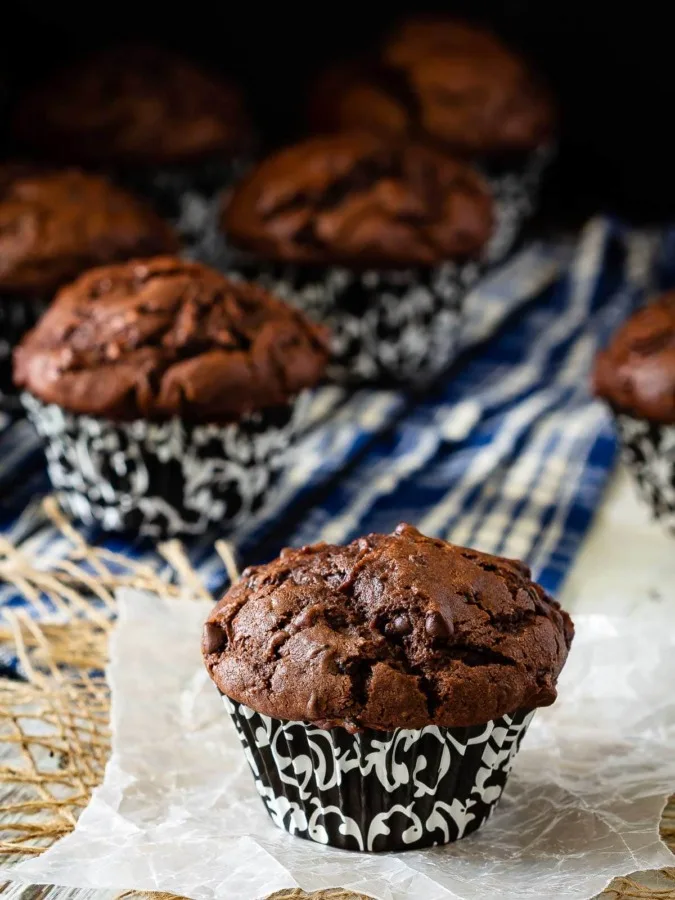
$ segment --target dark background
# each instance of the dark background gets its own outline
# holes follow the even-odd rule
[[[300,125],[299,114],[308,79],[331,57],[354,54],[367,45],[403,11],[452,11],[489,24],[531,56],[551,83],[559,99],[562,118],[561,158],[549,181],[545,207],[547,219],[573,221],[597,210],[611,211],[635,221],[675,218],[675,139],[675,30],[667,4],[647,3],[618,5],[571,0],[567,3],[519,0],[423,4],[389,2],[384,6],[315,4],[305,9],[299,5],[258,3],[253,0],[213,4],[193,0],[175,7],[138,4],[79,5],[66,3],[4,9],[0,40],[0,69],[4,69],[11,103],[22,82],[71,56],[119,38],[147,38],[173,46],[213,66],[238,75],[249,89],[254,109],[270,143],[290,138]]]

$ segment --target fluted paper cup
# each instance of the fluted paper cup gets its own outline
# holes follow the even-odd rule
[[[638,419],[623,413],[617,413],[616,420],[621,442],[622,459],[635,478],[641,498],[648,504],[654,517],[675,535],[675,425],[663,424]]]
[[[464,728],[427,727],[417,730],[398,729],[389,733],[368,729],[352,734],[342,728],[323,729],[307,723],[285,721],[262,715],[244,705],[223,697],[243,746],[258,791],[273,822],[290,834],[341,849],[369,852],[417,849],[453,842],[477,830],[487,820],[501,796],[518,749],[534,713],[522,710],[482,725]]]
[[[244,523],[263,507],[285,467],[289,449],[307,408],[304,394],[294,404],[251,414],[232,424],[188,424],[176,418],[163,422],[138,421],[116,422],[96,417],[69,413],[54,404],[45,404],[26,392],[20,397],[30,418],[44,442],[49,475],[59,503],[67,514],[86,524],[97,524],[107,531],[130,531],[157,538],[201,533],[214,524],[228,531]]]
[[[456,359],[460,350],[466,298],[485,270],[481,262],[448,262],[429,269],[355,271],[340,267],[317,267],[258,263],[240,258],[232,265],[236,274],[259,283],[318,323],[327,327],[331,334],[331,356],[327,371],[329,380],[348,385],[374,384],[424,387],[444,372]]]

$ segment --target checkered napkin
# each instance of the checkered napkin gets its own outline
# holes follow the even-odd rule
[[[608,414],[589,394],[588,375],[596,350],[652,286],[659,254],[671,260],[669,236],[629,232],[609,220],[591,221],[576,241],[558,240],[530,245],[470,295],[463,358],[433,391],[417,398],[395,391],[364,390],[349,394],[338,388],[323,388],[314,395],[310,419],[295,462],[272,506],[235,539],[243,563],[263,561],[276,554],[281,547],[323,540],[343,542],[370,531],[390,531],[400,520],[416,524],[424,532],[528,561],[546,588],[554,592],[569,569],[599,501],[615,457],[616,443]],[[35,498],[49,490],[40,448],[28,422],[6,422],[0,436],[0,531],[15,542],[22,539],[44,561],[64,555],[68,543],[39,515]],[[190,560],[212,590],[221,590],[225,578],[221,561],[213,550],[214,533],[188,545]],[[91,528],[86,538],[138,558],[158,558],[147,540],[129,544]],[[7,585],[0,587],[0,605],[24,602]]]

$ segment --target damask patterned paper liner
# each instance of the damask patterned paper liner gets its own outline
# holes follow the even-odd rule
[[[658,520],[675,535],[675,425],[660,424],[634,418],[625,414],[617,414],[616,419],[621,440],[621,449],[622,459],[636,478],[641,497],[648,503],[654,516]]]
[[[160,423],[142,421],[119,423],[95,417],[68,413],[54,404],[47,405],[25,392],[20,398],[45,445],[49,476],[61,506],[70,516],[86,524],[96,524],[108,531],[131,531],[157,538],[201,533],[216,522],[222,531],[233,529],[252,518],[269,497],[284,470],[290,445],[305,416],[307,399],[304,394],[291,406],[250,414],[236,424],[187,424],[176,418]]]
[[[466,296],[479,280],[483,270],[482,264],[449,262],[429,270],[375,271],[356,272],[338,267],[331,268],[286,266],[241,266],[240,271],[246,278],[254,278],[281,298],[302,310],[312,319],[327,326],[332,334],[332,357],[327,371],[330,379],[342,384],[425,385],[443,372],[456,358],[459,348]]]
[[[486,257],[488,262],[494,264],[503,260],[514,247],[522,233],[524,227],[538,207],[539,196],[544,173],[555,154],[555,148],[551,145],[541,147],[525,156],[520,165],[502,167],[486,162],[480,166],[482,173],[488,181],[495,203],[495,225],[493,235],[488,246]]]
[[[368,730],[352,734],[341,728],[325,730],[313,725],[270,718],[224,696],[223,701],[232,718],[263,803],[275,824],[293,835],[343,849],[366,852],[414,850],[453,842],[477,830],[489,817],[503,791],[516,753],[535,712],[519,711],[482,725],[464,728],[427,727],[420,730],[398,729],[392,732]]]

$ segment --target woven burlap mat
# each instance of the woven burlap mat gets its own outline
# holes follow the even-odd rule
[[[114,590],[125,585],[166,595],[203,597],[208,595],[177,542],[162,545],[158,550],[172,566],[173,578],[161,577],[153,567],[101,549],[89,547],[78,533],[62,518],[52,500],[47,500],[44,511],[71,547],[65,558],[46,564],[0,537],[0,581],[11,582],[40,616],[31,618],[25,608],[4,610],[0,623],[0,648],[15,655],[23,679],[0,678],[0,858],[14,862],[42,852],[73,829],[94,788],[102,779],[109,748],[109,693],[103,672],[106,664],[108,636],[115,613]],[[675,899],[675,867],[646,875],[615,879],[602,895],[603,900]],[[272,894],[274,900],[357,900],[362,896],[337,888],[308,895],[298,889]],[[662,836],[675,853],[675,801],[672,797],[661,822]],[[128,892],[119,897],[170,900],[175,895]],[[227,569],[234,573],[234,562],[227,544],[216,545]]]

